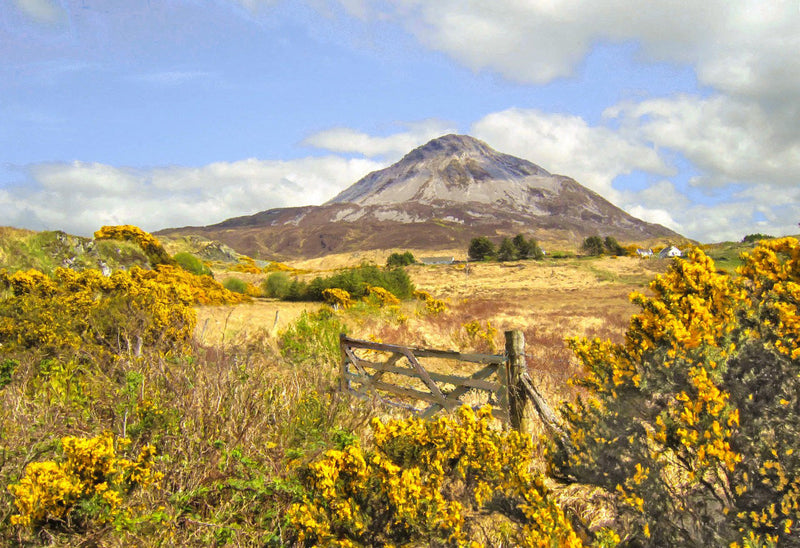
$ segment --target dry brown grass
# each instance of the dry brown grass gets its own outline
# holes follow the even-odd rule
[[[466,351],[492,351],[483,340],[469,339],[463,325],[477,320],[484,328],[490,325],[497,330],[494,342],[495,350],[502,353],[504,330],[521,329],[526,335],[528,365],[532,378],[552,403],[575,396],[566,381],[579,371],[563,341],[569,336],[588,336],[620,340],[635,309],[627,297],[633,290],[643,290],[655,273],[666,268],[667,262],[623,258],[614,258],[525,261],[506,263],[472,263],[466,269],[463,264],[408,267],[408,272],[417,287],[448,303],[449,311],[435,315],[427,314],[418,302],[404,303],[400,310],[377,315],[352,313],[347,319],[351,336],[405,345]],[[319,309],[320,303],[296,303],[262,299],[238,306],[205,307],[198,309],[197,339],[205,344],[218,344],[248,335],[266,334],[273,339],[303,312]],[[355,265],[365,259],[381,262],[381,252],[369,252],[307,261],[291,265],[308,270],[308,277],[321,275],[311,267],[329,269]],[[245,275],[249,283],[258,284],[261,280],[256,275]]]

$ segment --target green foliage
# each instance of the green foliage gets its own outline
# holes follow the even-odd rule
[[[17,368],[19,364],[17,360],[9,359],[5,359],[0,362],[0,389],[1,389],[10,383],[15,369]]]
[[[598,340],[574,339],[569,342],[585,371],[576,381],[587,396],[563,408],[568,434],[566,445],[555,452],[552,463],[560,474],[616,492],[619,512],[636,525],[624,533],[629,543],[651,546],[702,545],[706,546],[795,545],[800,511],[800,449],[796,436],[800,422],[800,244],[793,237],[761,242],[752,253],[744,255],[739,278],[719,272],[712,261],[699,250],[690,250],[686,259],[676,261],[650,285],[651,296],[633,295],[633,300],[642,310],[632,318],[623,344]]]
[[[231,277],[223,280],[223,287],[229,291],[240,294],[245,294],[247,290],[247,283],[240,279],[235,277]]]
[[[502,262],[514,260],[518,257],[518,251],[516,247],[512,242],[510,238],[506,237],[501,241],[501,244],[497,252],[497,260]]]
[[[774,239],[774,236],[764,234],[760,233],[751,234],[747,235],[742,239],[742,243],[755,243],[761,240],[767,240]]]
[[[377,287],[387,290],[399,299],[409,299],[413,296],[414,286],[409,276],[403,268],[381,269],[373,265],[363,265],[356,268],[345,270],[326,278],[317,277],[308,284],[294,280],[289,286],[285,299],[300,301],[317,301],[321,302],[325,300],[325,290],[336,289],[344,290],[354,299],[362,299],[368,295],[370,287]]]
[[[173,256],[173,258],[181,268],[191,273],[199,276],[202,275],[212,275],[210,268],[205,264],[199,258],[192,254],[187,252],[179,252]]]
[[[407,251],[403,253],[396,252],[392,253],[387,259],[386,266],[390,268],[406,266],[416,263],[416,259],[410,251]]]
[[[0,227],[0,267],[12,272],[23,270],[35,269],[51,275],[57,268],[66,266],[76,270],[96,269],[102,264],[113,270],[128,269],[136,266],[150,269],[151,264],[149,258],[136,243],[106,240],[93,241],[87,238],[69,235],[61,231],[31,232]]]
[[[605,247],[603,239],[599,236],[590,236],[585,239],[582,244],[581,248],[586,254],[594,256],[598,256],[603,254]]]
[[[321,366],[334,367],[340,361],[339,334],[347,332],[347,327],[337,315],[328,308],[321,308],[318,312],[311,313],[304,311],[298,319],[279,335],[279,342],[281,354],[287,359],[297,363],[306,363],[311,362]]]
[[[516,250],[517,257],[521,259],[529,259],[540,260],[544,258],[544,254],[537,241],[534,239],[527,240],[522,234],[518,234],[513,238],[512,242]]]
[[[276,298],[281,300],[286,299],[289,294],[290,287],[292,283],[288,275],[284,272],[278,271],[270,274],[262,284],[262,289],[266,297]]]
[[[481,237],[473,238],[469,244],[468,253],[469,259],[475,261],[480,261],[492,259],[496,256],[496,248],[495,246],[488,237],[482,236]]]
[[[606,253],[610,255],[617,256],[623,256],[626,254],[626,250],[618,243],[616,239],[608,235],[604,240],[603,244]]]

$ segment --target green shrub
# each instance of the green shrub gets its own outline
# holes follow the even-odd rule
[[[211,275],[212,273],[209,267],[202,262],[198,257],[187,252],[181,252],[174,255],[173,258],[178,264],[181,267],[185,270],[196,275]]]
[[[623,256],[626,254],[626,250],[618,243],[616,239],[608,235],[604,240],[603,244],[606,252],[610,255],[615,256]]]
[[[585,239],[581,245],[581,249],[587,254],[593,256],[598,256],[603,254],[605,248],[603,239],[599,236],[590,236]]]
[[[387,258],[386,265],[388,268],[407,266],[416,263],[416,259],[410,251],[405,251],[407,252],[401,253],[397,252],[393,253]]]
[[[766,240],[773,239],[775,236],[768,235],[761,233],[756,233],[754,234],[748,234],[742,239],[742,243],[755,243],[761,240]]]
[[[363,265],[356,268],[348,269],[326,278],[317,277],[308,284],[295,280],[290,284],[285,299],[296,301],[313,301],[324,302],[326,289],[340,289],[345,291],[354,299],[361,299],[368,295],[370,287],[381,287],[400,299],[409,299],[413,296],[414,286],[408,274],[401,268],[381,269],[373,265]]]
[[[223,285],[224,288],[232,292],[241,294],[245,294],[247,290],[247,283],[238,278],[232,277],[224,280]]]
[[[318,312],[311,313],[304,311],[299,318],[280,334],[279,339],[280,353],[287,359],[296,363],[305,363],[312,362],[321,366],[326,365],[332,367],[338,364],[341,357],[339,347],[339,334],[347,332],[347,327],[334,312],[327,308],[321,308]]]
[[[271,273],[268,277],[262,284],[262,288],[265,296],[280,299],[286,299],[289,294],[290,288],[292,283],[288,275],[284,272],[279,271]]]

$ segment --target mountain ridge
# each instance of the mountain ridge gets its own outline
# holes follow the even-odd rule
[[[197,233],[225,243],[238,251],[255,257],[308,258],[349,251],[402,248],[436,250],[466,247],[470,239],[477,236],[501,237],[522,232],[543,242],[570,242],[573,248],[590,235],[613,236],[621,241],[650,242],[678,242],[687,240],[668,228],[637,219],[567,176],[553,174],[532,162],[496,151],[487,144],[470,136],[450,134],[434,139],[410,152],[392,166],[372,172],[321,205],[270,209],[250,215],[232,218],[210,226],[167,229],[157,232],[165,235]]]

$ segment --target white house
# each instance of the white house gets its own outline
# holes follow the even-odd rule
[[[668,246],[660,251],[658,255],[660,259],[677,257],[681,257],[682,253],[677,247],[673,246]]]
[[[643,249],[637,248],[636,251],[637,256],[641,257],[642,258],[648,258],[652,257],[653,253],[652,249],[648,248],[649,249]]]

